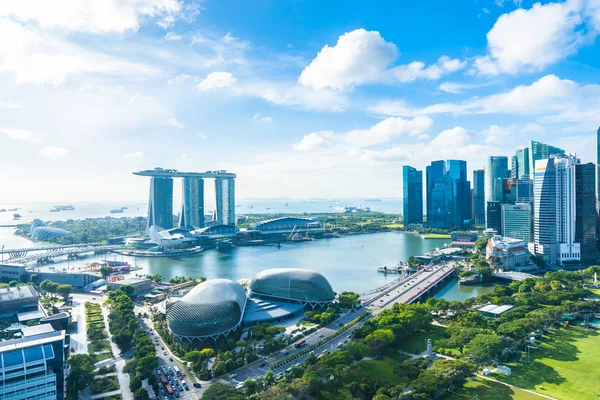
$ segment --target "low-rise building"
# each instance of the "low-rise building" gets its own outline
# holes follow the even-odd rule
[[[513,268],[523,266],[530,264],[530,254],[525,244],[522,240],[513,238],[503,237],[499,235],[494,235],[489,240],[486,249],[486,259],[489,260],[493,257],[499,258],[499,264],[496,266],[503,268]]]
[[[486,306],[479,308],[477,311],[481,314],[486,317],[498,318],[499,317],[505,312],[513,308],[515,306],[511,305],[499,305],[501,306],[493,305],[486,305]]]
[[[475,243],[478,238],[478,231],[461,232],[457,231],[451,233],[451,247],[467,248],[471,248],[475,247]]]
[[[116,290],[126,285],[131,285],[134,289],[134,294],[138,294],[151,291],[153,289],[152,284],[152,280],[148,278],[128,278],[120,281],[110,282],[108,285],[109,290]]]
[[[19,286],[0,289],[0,317],[4,318],[9,317],[14,317],[19,313],[37,310],[38,306],[38,300],[39,296],[36,290],[32,286],[26,285],[28,286]]]

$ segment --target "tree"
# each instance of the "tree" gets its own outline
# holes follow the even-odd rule
[[[111,267],[107,266],[103,266],[100,268],[100,272],[103,278],[106,279],[113,271]]]
[[[550,286],[549,284],[545,282],[540,280],[533,286],[533,291],[543,293],[550,291]]]
[[[95,369],[94,360],[89,354],[76,354],[69,357],[67,363],[71,369],[68,378],[68,386],[75,388],[76,392],[82,390],[89,386],[93,381],[95,373],[94,374]]]
[[[14,280],[13,280],[9,282],[9,287],[16,287],[18,284],[18,282]]]
[[[457,326],[447,329],[451,336],[447,339],[445,341],[449,347],[458,349],[462,355],[464,349],[469,343],[477,334],[481,333],[481,330],[477,328],[462,327]]]
[[[476,269],[482,281],[486,281],[490,280],[493,276],[494,272],[492,268],[487,262],[483,261],[478,261],[476,265]]]
[[[134,400],[149,400],[149,396],[148,391],[144,388],[140,388],[134,392]]]
[[[372,351],[379,352],[383,351],[391,345],[395,340],[395,336],[391,329],[377,329],[370,334],[365,337],[365,341],[367,345]]]
[[[57,288],[56,292],[62,296],[64,301],[66,301],[71,293],[73,289],[71,284],[61,284],[57,286]]]
[[[274,374],[272,370],[270,369],[265,373],[264,378],[264,385],[267,386],[272,386],[274,383]]]
[[[127,284],[120,286],[120,290],[124,292],[126,295],[130,297],[134,295],[135,289],[132,285],[128,284]]]
[[[261,390],[261,387],[258,386],[257,381],[251,378],[247,378],[244,382],[243,385],[244,391],[247,396],[251,396]]]
[[[562,285],[560,281],[556,280],[552,280],[550,283],[551,290],[556,292],[562,289]]]
[[[153,373],[154,369],[158,367],[158,360],[155,354],[150,354],[137,360],[136,371],[138,375],[144,379],[149,378]]]
[[[135,376],[131,377],[129,386],[130,386],[131,391],[134,393],[142,387],[142,383],[140,379],[137,375],[133,375]]]
[[[338,302],[340,307],[343,308],[348,309],[352,308],[358,304],[359,302],[359,294],[353,292],[349,292],[346,291],[342,292],[338,295]]]
[[[230,400],[244,400],[244,397],[238,390],[231,386],[218,382],[211,385],[204,393],[202,397],[203,400],[221,400],[225,399]]]
[[[478,334],[469,344],[467,354],[476,364],[483,365],[492,360],[497,359],[504,349],[506,349],[511,344],[510,340],[495,334]]]
[[[475,245],[477,249],[477,250],[482,251],[486,248],[489,238],[485,237],[483,237],[476,240]]]

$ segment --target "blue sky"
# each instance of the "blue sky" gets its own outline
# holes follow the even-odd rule
[[[400,197],[402,164],[424,168],[432,159],[466,159],[470,170],[482,168],[487,155],[509,155],[532,139],[548,142],[578,154],[584,161],[595,161],[595,132],[600,122],[600,0],[574,0],[536,3],[507,0],[424,1],[418,2],[279,1],[83,0],[66,1],[26,0],[0,3],[0,202],[145,200],[149,184],[131,171],[159,166],[184,170],[226,169],[238,173],[237,192],[239,197]]]

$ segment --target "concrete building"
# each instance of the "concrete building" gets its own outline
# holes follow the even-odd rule
[[[22,264],[10,263],[0,263],[0,281],[5,282],[9,282],[14,280],[20,282],[23,276],[28,278],[27,266]]]
[[[182,183],[182,206],[179,223],[179,227],[192,228],[202,228],[205,226],[204,219],[204,179],[195,177],[184,177]]]
[[[504,268],[511,268],[522,267],[530,264],[530,254],[525,243],[522,240],[513,238],[505,237],[498,235],[494,235],[489,240],[486,249],[486,259],[490,259],[492,257],[497,257],[499,260],[499,267]]]
[[[410,224],[421,224],[423,221],[423,188],[422,171],[410,166],[405,165],[402,169],[403,173],[403,213],[404,225],[406,226]]]
[[[463,232],[459,231],[451,232],[451,247],[467,248],[471,248],[475,247],[475,243],[478,238],[478,232],[476,231]]]
[[[151,226],[157,226],[163,229],[160,230],[173,228],[173,179],[169,177],[156,176],[151,178],[148,211],[147,229],[149,230]]]
[[[35,289],[31,286],[27,285],[28,286],[19,286],[0,289],[0,318],[14,317],[19,313],[37,310],[39,295]]]
[[[134,294],[138,294],[150,291],[152,290],[152,280],[148,278],[129,278],[114,282],[109,282],[108,285],[109,290],[116,290],[126,285],[131,285],[134,289]]]
[[[38,271],[30,270],[28,273],[35,283],[38,284],[45,280],[49,280],[61,284],[69,284],[76,288],[82,288],[102,278],[101,276],[93,273],[77,272],[44,271]]]
[[[503,305],[499,306],[493,305],[488,305],[478,309],[477,311],[484,316],[487,317],[497,318],[501,316],[501,314],[513,308],[515,306],[511,305]]]
[[[517,204],[513,205],[507,204],[502,204],[502,219],[501,226],[502,236],[506,237],[519,239],[528,244],[531,240],[531,227],[532,223],[531,212],[531,206],[527,203],[522,204]]]
[[[473,220],[475,225],[480,226],[485,226],[485,185],[484,170],[473,170],[473,198],[472,202],[473,214]]]
[[[65,399],[65,331],[59,331],[31,335],[27,337],[0,342],[0,359],[2,367],[0,371],[0,399],[13,400],[28,399],[61,400]]]
[[[595,187],[596,179],[595,175],[596,171],[596,166],[593,163],[575,164],[575,242],[580,243],[581,253],[581,261],[587,264],[594,263],[597,259],[598,254],[597,249],[597,242],[596,225],[597,215],[595,206],[596,200],[596,194]]]
[[[576,156],[553,156],[549,158],[536,161],[535,166],[534,189],[534,239],[530,250],[552,264],[577,263],[580,259],[580,244],[575,242],[575,174]]]

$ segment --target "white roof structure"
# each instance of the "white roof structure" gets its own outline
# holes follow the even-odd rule
[[[477,311],[488,314],[491,314],[495,316],[498,316],[514,307],[513,305],[502,305],[498,306],[494,305],[488,305],[478,309]]]

